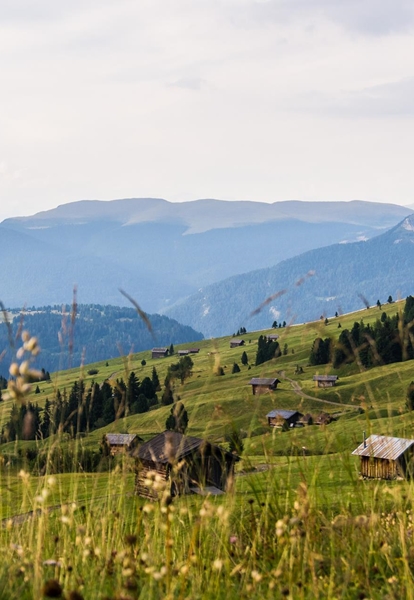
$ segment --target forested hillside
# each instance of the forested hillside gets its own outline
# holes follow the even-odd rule
[[[367,305],[373,306],[377,301],[385,302],[390,294],[394,299],[407,296],[414,288],[414,216],[410,216],[393,229],[368,241],[349,244],[339,244],[307,252],[301,255],[284,261],[272,267],[236,276],[201,289],[194,295],[168,310],[169,316],[200,330],[207,336],[218,336],[232,333],[243,325],[249,330],[270,327],[273,321],[300,322],[317,320],[321,316],[331,316],[360,309]]]
[[[78,305],[74,321],[71,312],[71,307],[51,306],[39,308],[33,307],[25,312],[15,311],[8,311],[9,325],[4,322],[0,324],[0,350],[2,357],[0,364],[0,374],[7,377],[10,360],[14,352],[13,346],[22,328],[27,329],[41,341],[42,352],[37,360],[36,366],[50,372],[108,359],[148,349],[152,347],[195,341],[203,338],[202,334],[167,317],[158,315],[148,315],[153,332],[153,336],[143,321],[139,318],[135,309],[98,305]]]

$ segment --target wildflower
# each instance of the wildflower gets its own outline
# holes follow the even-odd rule
[[[223,565],[223,561],[219,559],[215,559],[214,563],[213,561],[213,566],[214,570],[220,571],[222,569]]]
[[[258,571],[254,570],[252,570],[251,575],[252,579],[257,583],[258,583],[262,580],[262,576]]]

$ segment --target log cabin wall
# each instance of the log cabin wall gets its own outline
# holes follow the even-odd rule
[[[135,483],[135,493],[143,497],[153,500],[158,500],[160,493],[152,487],[146,484],[145,480],[149,479],[148,474],[154,472],[160,475],[163,480],[168,480],[169,473],[167,464],[158,464],[150,462],[138,462],[137,467]]]

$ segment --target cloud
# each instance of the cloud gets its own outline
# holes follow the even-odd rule
[[[243,8],[236,19],[248,22],[247,15],[252,23],[256,22],[262,24],[266,21],[288,22],[293,20],[311,23],[322,18],[328,19],[348,31],[371,35],[386,35],[397,32],[408,31],[414,25],[414,6],[412,0],[281,0],[249,0],[243,3]]]
[[[203,79],[199,77],[184,77],[171,83],[167,84],[169,88],[170,87],[176,87],[195,91],[199,91],[203,87],[204,87],[207,82]]]
[[[367,87],[360,90],[350,91],[344,91],[334,94],[315,92],[304,94],[291,103],[290,107],[303,112],[311,112],[334,117],[374,118],[383,117],[414,117],[414,76],[398,81]]]

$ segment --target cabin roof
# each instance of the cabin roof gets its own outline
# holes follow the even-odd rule
[[[137,438],[139,442],[140,438],[136,435],[138,434],[106,434],[106,439],[109,444],[113,446],[116,445],[129,445],[133,440]]]
[[[414,440],[412,439],[401,438],[377,435],[373,434],[367,438],[366,443],[362,442],[352,453],[354,455],[379,458],[384,459],[395,460],[405,453],[407,449],[414,445]]]
[[[338,376],[336,375],[314,375],[313,377],[313,381],[336,381],[338,378]]]
[[[168,348],[165,348],[161,347],[159,348],[154,348],[153,347],[152,352],[164,352],[164,353],[168,351]]]
[[[203,439],[184,435],[180,433],[167,430],[157,435],[147,442],[142,445],[132,454],[142,460],[150,461],[156,463],[170,463],[181,459],[190,454],[195,450],[208,446],[218,449],[220,453],[224,454],[236,461],[241,460],[237,456]]]
[[[277,334],[268,334],[266,337],[269,339],[273,339],[275,340],[279,338],[279,335]]]
[[[280,409],[275,409],[277,410],[273,410],[266,415],[267,418],[271,418],[280,417],[287,420],[288,419],[297,414],[301,414],[297,411],[292,411]]]
[[[280,381],[276,378],[263,378],[255,377],[250,380],[249,384],[252,385],[260,385],[264,386],[273,385],[276,383],[280,383]]]

